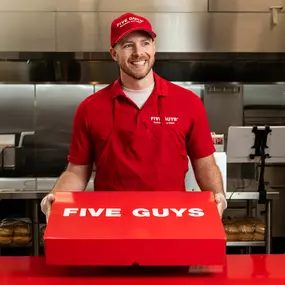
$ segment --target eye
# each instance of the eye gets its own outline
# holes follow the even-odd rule
[[[146,41],[142,43],[144,44],[142,45],[146,46],[150,44],[150,42],[148,41]]]
[[[126,48],[131,48],[133,46],[130,44],[124,44],[123,46],[124,50]]]

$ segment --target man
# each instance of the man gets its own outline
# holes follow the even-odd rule
[[[126,13],[113,21],[111,26],[110,51],[112,57],[118,64],[120,68],[120,77],[113,83],[85,99],[79,106],[75,115],[69,154],[68,159],[69,163],[67,169],[61,176],[52,191],[41,201],[41,208],[48,220],[51,204],[54,199],[54,193],[60,191],[84,191],[90,178],[93,163],[96,167],[96,174],[93,187],[100,190],[175,191],[185,191],[185,175],[188,170],[188,156],[190,157],[195,176],[201,190],[210,190],[214,192],[219,212],[221,216],[227,205],[223,189],[221,175],[213,157],[214,149],[206,113],[200,98],[190,91],[173,84],[159,77],[152,69],[155,59],[155,40],[156,36],[149,21],[143,17],[130,13]]]

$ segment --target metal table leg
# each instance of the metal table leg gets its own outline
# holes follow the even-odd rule
[[[252,200],[247,200],[247,215],[248,217],[252,217],[252,211],[253,213],[252,208],[253,210]]]
[[[269,254],[271,253],[272,241],[272,203],[271,205],[272,201],[271,200],[267,200],[266,203],[266,234],[265,238],[266,244],[266,253]]]
[[[39,207],[39,202],[37,199],[33,199],[35,200],[32,200],[32,208],[33,230],[33,255],[35,256],[39,256],[40,245],[39,230],[39,215],[38,211]]]
[[[252,249],[250,245],[249,247],[246,247],[246,254],[251,254],[252,253]]]

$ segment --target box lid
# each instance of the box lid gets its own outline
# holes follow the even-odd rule
[[[225,256],[226,235],[218,213],[212,192],[134,192],[130,191],[122,192],[94,191],[96,192],[67,192],[57,193],[52,208],[48,224],[44,236],[46,248],[46,257],[50,263],[59,264],[72,263],[90,265],[129,265],[135,262],[146,265],[181,265],[185,263],[201,260],[205,264],[222,263]],[[57,252],[64,247],[67,253],[68,247],[73,257],[62,256]],[[206,258],[210,254],[209,249],[216,256]],[[82,252],[84,248],[85,254],[85,261]]]

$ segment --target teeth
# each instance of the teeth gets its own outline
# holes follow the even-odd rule
[[[132,63],[132,64],[137,65],[144,65],[145,63],[145,61],[135,61],[133,62]]]

